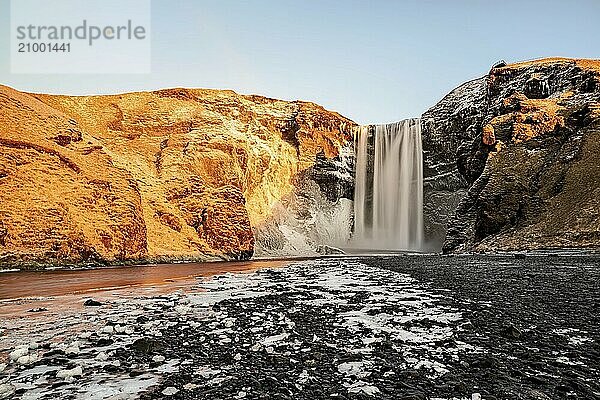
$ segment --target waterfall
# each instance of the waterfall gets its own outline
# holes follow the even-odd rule
[[[354,208],[354,225],[353,246],[365,248],[407,250],[421,250],[423,240],[423,178],[421,128],[420,119],[408,119],[396,123],[361,127],[357,130],[355,138],[356,160]]]

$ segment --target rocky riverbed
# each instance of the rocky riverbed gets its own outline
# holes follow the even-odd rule
[[[293,262],[283,266],[244,273],[229,273],[185,283],[167,284],[157,291],[149,288],[99,293],[84,306],[85,295],[39,299],[15,299],[1,303],[0,312],[6,309],[0,321],[0,398],[21,399],[383,399],[600,399],[600,256],[448,256],[408,256],[324,259]]]

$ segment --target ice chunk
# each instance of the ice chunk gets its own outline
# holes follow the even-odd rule
[[[76,376],[80,376],[83,374],[82,367],[78,366],[71,369],[64,369],[57,372],[56,377],[59,378],[72,378]]]
[[[172,396],[178,393],[180,391],[174,387],[168,387],[161,392],[161,393],[166,396]]]
[[[357,394],[362,393],[369,396],[373,396],[381,392],[380,391],[376,386],[374,386],[362,381],[359,381],[354,383],[348,387],[348,392],[351,393]]]
[[[17,347],[14,351],[9,354],[10,359],[13,361],[15,361],[21,357],[26,355],[29,353],[29,349],[27,345],[26,347]]]
[[[266,345],[273,344],[281,341],[286,339],[290,335],[288,334],[284,332],[284,333],[277,335],[270,336],[266,338],[261,341],[261,344]]]
[[[338,371],[343,374],[347,376],[354,376],[358,378],[363,378],[368,376],[372,373],[364,370],[364,362],[346,362],[338,365]]]

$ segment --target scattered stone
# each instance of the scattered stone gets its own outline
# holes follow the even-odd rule
[[[182,305],[178,305],[174,307],[174,310],[178,313],[183,315],[188,313],[191,311],[191,307],[190,306]]]
[[[250,350],[254,352],[258,352],[261,351],[262,347],[263,346],[259,343],[257,343],[253,345]]]
[[[171,386],[164,389],[161,393],[166,396],[172,396],[178,393],[180,391],[174,387]]]
[[[95,359],[99,361],[106,361],[110,358],[109,357],[105,352],[99,352],[95,358]]]
[[[225,319],[224,325],[226,328],[230,328],[234,326],[235,322],[235,320],[234,318],[230,318],[226,320]]]
[[[47,308],[42,307],[38,307],[38,308],[29,309],[28,312],[35,313],[48,311]]]
[[[284,332],[284,333],[278,335],[274,335],[266,338],[260,343],[265,346],[279,342],[284,340],[289,337],[289,334]]]
[[[372,374],[369,372],[364,370],[364,364],[361,362],[346,362],[338,366],[338,371],[343,374],[347,376],[353,376],[359,378],[364,378]]]
[[[19,357],[16,361],[17,363],[23,365],[27,365],[36,362],[39,358],[37,354],[30,354]]]
[[[315,250],[318,254],[325,255],[338,255],[345,254],[345,252],[341,249],[336,247],[325,245],[318,245]]]
[[[100,302],[95,300],[90,298],[91,299],[87,299],[83,304],[84,306],[91,307],[98,307],[104,305]]]
[[[13,351],[9,354],[9,358],[13,361],[17,361],[20,357],[27,355],[29,353],[29,349],[27,345],[26,346],[22,346],[18,347]]]
[[[357,394],[361,393],[370,396],[374,396],[379,393],[380,393],[380,390],[375,386],[374,386],[362,381],[359,381],[354,383],[348,387],[348,392],[350,393]]]
[[[523,333],[517,328],[512,324],[508,326],[503,330],[503,335],[506,337],[515,339],[519,339]]]
[[[80,353],[79,342],[74,342],[68,347],[64,350],[65,354],[71,355],[75,355]]]
[[[192,383],[188,383],[183,386],[183,390],[190,391],[194,390],[199,387],[197,384]]]
[[[108,325],[104,326],[101,332],[105,334],[113,334],[114,332],[114,327],[111,325]]]
[[[206,379],[208,379],[213,376],[218,374],[222,371],[218,370],[214,370],[209,367],[200,367],[196,370],[195,374],[200,376]]]
[[[15,393],[16,389],[12,384],[4,383],[5,384],[0,384],[0,399],[7,399],[11,398],[14,393]]]
[[[162,345],[157,341],[153,339],[144,338],[140,338],[135,340],[131,346],[135,351],[148,354],[162,347]]]
[[[308,370],[303,370],[301,374],[299,375],[297,380],[299,384],[304,384],[308,382],[310,377],[307,371]]]
[[[226,337],[222,337],[219,341],[220,344],[228,344],[232,342],[232,340],[228,337],[224,336]]]
[[[132,377],[136,377],[144,374],[145,372],[144,370],[135,368],[137,369],[133,369],[129,372],[129,376]]]
[[[82,339],[88,339],[92,336],[92,332],[87,331],[82,333],[81,333],[79,337]]]
[[[153,362],[157,363],[161,363],[165,361],[165,357],[161,355],[155,355],[152,359]]]

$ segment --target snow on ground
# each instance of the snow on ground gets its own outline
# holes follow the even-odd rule
[[[124,350],[145,344],[142,340],[169,341],[166,332],[175,327],[206,332],[187,345],[215,352],[218,345],[241,350],[233,358],[241,363],[242,352],[278,354],[291,359],[302,353],[311,352],[311,343],[322,343],[340,356],[336,369],[346,393],[377,397],[381,389],[376,382],[370,381],[371,372],[379,367],[373,353],[385,341],[398,353],[403,367],[425,371],[432,378],[446,374],[445,359],[458,359],[460,352],[478,351],[467,344],[450,340],[462,322],[459,311],[437,304],[441,295],[402,273],[371,268],[353,259],[339,260],[317,260],[297,262],[276,270],[264,270],[249,274],[226,274],[200,281],[187,289],[160,295],[145,294],[143,290],[104,296],[101,307],[78,307],[52,314],[53,299],[43,305],[51,311],[10,318],[0,321],[0,398],[37,399],[41,398],[116,399],[135,398],[160,383],[163,379],[196,361],[160,355],[136,359],[129,363],[123,361]],[[225,385],[231,377],[233,366],[213,365],[193,365],[198,379],[178,389],[167,387],[161,393],[167,397],[181,390],[196,390],[203,387]],[[298,316],[307,310],[316,311],[334,320],[326,338],[300,331]],[[293,304],[286,309],[255,306],[257,299],[288,293]],[[240,304],[248,303],[248,315],[231,315],[216,305],[233,301]],[[304,369],[301,374],[293,378],[299,386],[310,380],[311,373]],[[242,330],[238,325],[241,317],[254,321],[250,329]],[[342,361],[347,356],[353,357],[354,361]]]

